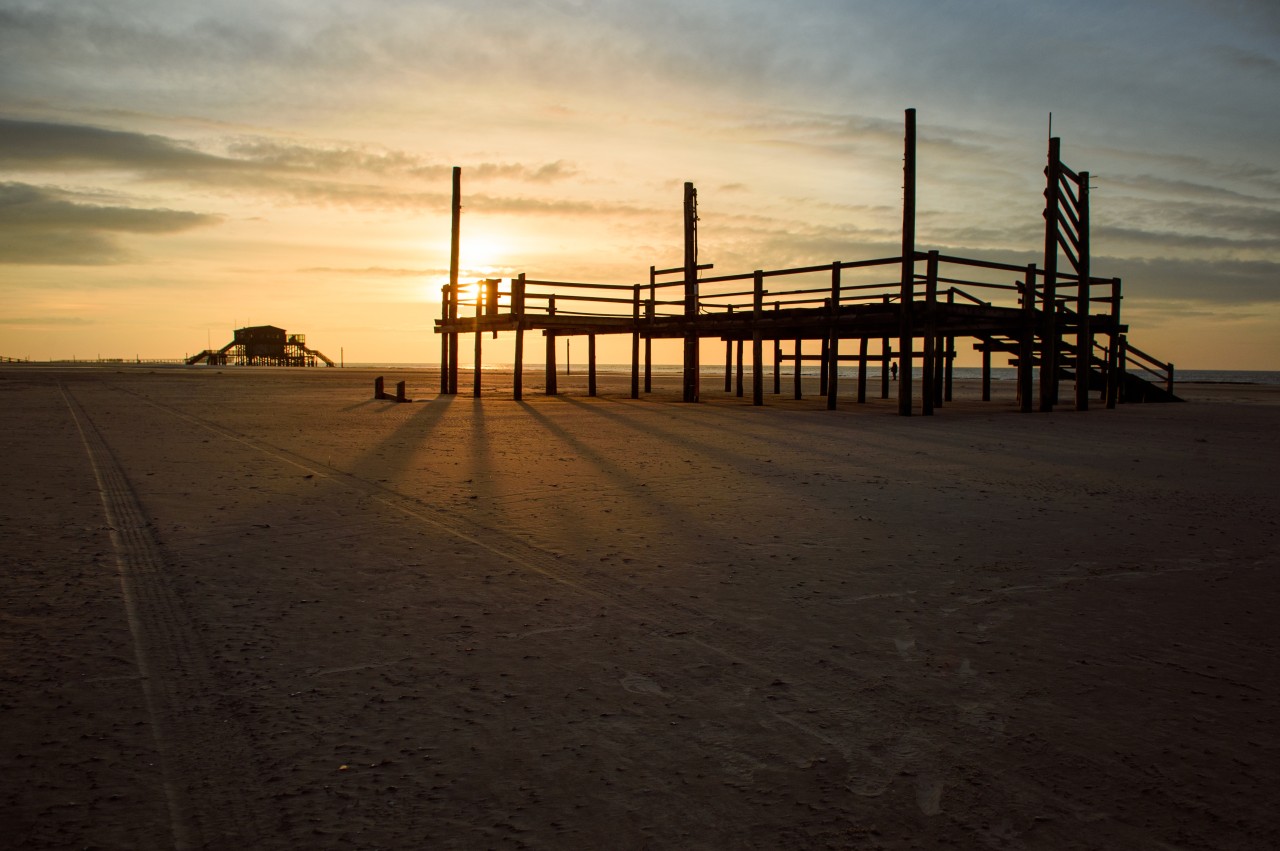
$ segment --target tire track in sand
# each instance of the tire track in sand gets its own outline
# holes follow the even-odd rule
[[[58,386],[81,438],[97,483],[117,562],[125,608],[145,700],[159,756],[175,849],[255,846],[263,831],[255,803],[261,799],[252,767],[251,753],[237,724],[220,709],[218,688],[194,627],[170,585],[162,553],[125,474],[89,416],[63,383]]]
[[[913,718],[929,708],[908,694],[878,684],[880,714],[871,715],[856,706],[830,706],[829,695],[848,691],[852,682],[869,689],[874,685],[851,661],[826,651],[827,664],[780,668],[760,658],[757,650],[771,639],[748,625],[719,617],[694,605],[663,597],[631,583],[573,563],[503,530],[494,529],[455,515],[442,515],[424,501],[300,453],[267,442],[121,387],[115,388],[182,421],[359,494],[421,524],[594,599],[645,628],[651,635],[688,644],[731,663],[744,679],[757,716],[767,723],[781,723],[802,737],[839,755],[849,765],[848,789],[858,796],[876,797],[883,793],[903,769],[921,762]],[[770,700],[763,683],[783,684],[791,698],[789,707]],[[825,706],[826,731],[818,730],[809,717],[816,706]]]

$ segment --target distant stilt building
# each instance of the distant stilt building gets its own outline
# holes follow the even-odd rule
[[[186,359],[188,365],[204,364],[217,365],[312,367],[318,366],[320,362],[329,367],[335,366],[334,362],[322,353],[306,346],[304,334],[287,334],[284,329],[269,325],[247,327],[234,330],[234,339],[218,350],[207,349]]]

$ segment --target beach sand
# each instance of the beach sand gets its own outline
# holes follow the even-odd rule
[[[985,848],[1268,849],[1280,847],[1278,675],[1280,387],[1182,385],[1188,403],[1018,415],[1007,382],[987,404],[967,384],[933,417],[898,418],[895,403],[772,397],[756,409],[704,377],[704,404],[682,405],[674,376],[641,401],[627,399],[627,376],[602,376],[601,397],[585,396],[585,376],[561,377],[562,397],[546,398],[531,374],[523,404],[510,399],[510,374],[485,375],[485,398],[439,397],[436,373],[384,371],[389,384],[407,378],[413,405],[373,401],[370,370],[0,367],[5,584],[0,630],[4,676],[0,834],[16,848],[599,848],[636,849]]]

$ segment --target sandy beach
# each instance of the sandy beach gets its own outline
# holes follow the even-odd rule
[[[0,631],[4,675],[0,833],[15,848],[1056,849],[1272,849],[1278,847],[1280,601],[1280,386],[1181,385],[1187,403],[1019,415],[1006,382],[988,404],[965,382],[935,417],[898,418],[892,399],[827,411],[814,386],[802,402],[769,394],[759,409],[704,380],[704,403],[680,404],[677,375],[640,400],[627,399],[628,376],[601,376],[601,396],[587,397],[584,374],[560,378],[561,397],[545,397],[530,373],[524,403],[511,400],[511,374],[485,375],[485,397],[441,397],[432,370],[74,367],[0,366],[5,584]],[[374,375],[408,382],[412,405],[372,400]]]

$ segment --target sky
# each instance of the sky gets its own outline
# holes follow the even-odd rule
[[[903,109],[918,110],[918,247],[1021,264],[1043,259],[1043,167],[1050,114],[1068,166],[1091,173],[1093,273],[1124,279],[1124,313],[1134,345],[1183,369],[1280,369],[1280,5],[1273,0],[964,0],[732,0],[467,0],[461,3],[420,0],[0,0],[0,357],[173,358],[228,342],[236,326],[273,324],[348,362],[437,362],[440,287],[448,278],[452,166],[463,168],[462,280],[508,276],[629,284],[647,280],[648,268],[682,263],[682,186],[691,180],[699,193],[699,259],[724,274],[898,255],[900,249]],[[621,338],[601,350],[604,361],[627,359]]]

